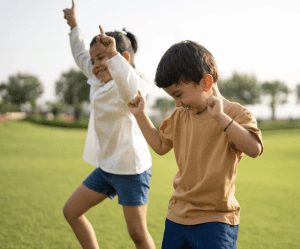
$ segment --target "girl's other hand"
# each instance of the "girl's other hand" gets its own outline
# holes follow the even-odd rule
[[[97,37],[96,40],[99,47],[100,51],[104,53],[109,59],[113,57],[118,53],[116,49],[115,39],[112,37],[106,35],[100,24],[99,26],[100,32],[100,36]]]
[[[145,100],[143,96],[142,95],[140,90],[138,90],[138,95],[136,95],[135,99],[132,100],[128,102],[128,106],[131,113],[136,117],[138,117],[141,113],[145,112],[146,107],[145,102]]]
[[[78,26],[76,16],[75,5],[74,0],[72,0],[72,8],[70,9],[67,8],[63,10],[64,14],[64,18],[67,20],[67,24],[70,26],[71,30],[75,27]]]

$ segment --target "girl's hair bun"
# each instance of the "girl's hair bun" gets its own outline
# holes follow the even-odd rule
[[[129,40],[130,40],[132,48],[133,48],[134,53],[136,53],[138,48],[138,45],[136,36],[131,33],[125,30],[127,29],[123,28],[123,31],[126,32],[126,35]]]

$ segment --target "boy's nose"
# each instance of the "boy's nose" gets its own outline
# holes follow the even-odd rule
[[[175,104],[177,108],[178,107],[182,106],[182,102],[179,100],[175,100]]]

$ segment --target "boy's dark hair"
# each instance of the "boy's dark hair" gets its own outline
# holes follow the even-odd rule
[[[134,55],[137,51],[138,45],[136,36],[131,33],[126,31],[124,27],[123,29],[124,33],[117,31],[110,32],[106,32],[106,35],[114,38],[116,42],[116,47],[117,51],[121,54],[126,51],[130,54],[131,60],[131,64],[133,68],[135,68],[134,59]],[[96,37],[98,36],[95,36],[92,40],[90,44],[90,49],[95,43],[96,45]]]
[[[160,88],[166,88],[174,84],[177,84],[181,81],[187,83],[191,81],[198,84],[204,75],[208,74],[212,75],[214,82],[217,82],[219,78],[219,75],[216,63],[211,53],[205,48],[201,45],[197,43],[192,41],[187,40],[179,43],[175,44],[168,49],[163,56],[160,61],[156,71],[155,81],[156,85]]]

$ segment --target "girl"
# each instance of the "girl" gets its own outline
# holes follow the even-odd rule
[[[137,248],[155,248],[154,243],[147,229],[146,218],[151,172],[151,156],[146,142],[133,116],[127,106],[128,101],[132,99],[139,90],[146,94],[147,84],[134,72],[134,54],[137,49],[137,41],[131,33],[124,34],[120,32],[110,32],[106,35],[100,26],[101,35],[93,39],[90,45],[89,52],[86,43],[86,39],[82,31],[77,26],[74,1],[72,0],[72,9],[64,9],[65,18],[71,29],[70,36],[71,50],[76,63],[88,78],[88,82],[91,86],[90,94],[91,112],[83,158],[89,163],[97,167],[74,192],[64,206],[64,214],[83,248],[99,248],[94,230],[84,214],[90,208],[100,203],[108,197],[112,199],[118,194],[119,203],[123,209],[128,231]]]

